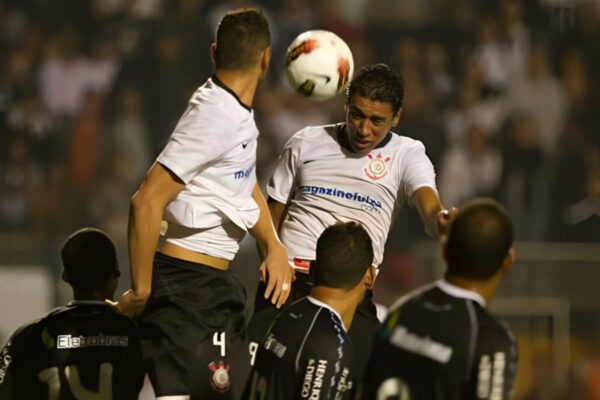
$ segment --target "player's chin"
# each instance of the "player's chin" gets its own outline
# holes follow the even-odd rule
[[[370,143],[363,143],[355,141],[352,142],[352,147],[355,153],[360,154],[367,154],[372,150],[374,146]]]

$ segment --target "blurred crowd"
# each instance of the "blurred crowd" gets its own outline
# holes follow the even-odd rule
[[[259,142],[258,177],[263,187],[285,141],[301,127],[343,121],[343,96],[320,103],[300,97],[285,83],[284,52],[295,36],[308,29],[329,29],[345,39],[354,53],[355,68],[383,61],[403,73],[405,88],[404,110],[396,132],[423,141],[435,166],[441,199],[448,207],[477,195],[493,196],[505,205],[514,217],[516,240],[600,242],[600,137],[599,130],[600,80],[594,72],[600,70],[600,2],[593,0],[261,0],[0,0],[0,264],[38,263],[52,266],[51,276],[59,276],[60,265],[57,250],[67,234],[87,224],[107,231],[117,243],[123,271],[127,272],[126,230],[130,199],[153,160],[164,145],[191,94],[213,73],[208,50],[218,21],[228,8],[260,6],[271,23],[273,61],[253,105],[261,135]],[[403,249],[413,240],[426,237],[417,213],[405,205],[390,233],[385,263],[395,266],[384,271],[397,284],[410,286],[412,270]],[[590,392],[598,393],[598,360],[592,356],[590,366],[582,370]]]
[[[263,185],[284,142],[304,125],[343,121],[343,96],[320,104],[297,96],[286,84],[283,59],[286,47],[298,33],[315,28],[331,30],[343,38],[353,50],[356,67],[382,61],[400,70],[405,81],[405,101],[398,133],[422,140],[435,166],[441,199],[449,207],[477,195],[491,195],[506,205],[516,221],[516,240],[573,241],[600,241],[600,135],[597,131],[599,80],[592,72],[600,70],[600,6],[597,1],[553,0],[524,1],[428,0],[267,0],[255,2],[240,0],[1,0],[0,9],[0,233],[4,238],[0,253],[6,261],[23,254],[46,262],[66,234],[85,224],[104,229],[124,247],[129,200],[171,132],[190,95],[213,72],[208,51],[218,19],[231,7],[259,6],[271,22],[273,59],[267,79],[260,87],[254,106],[261,135],[259,146],[258,176]],[[393,228],[392,238],[413,239],[424,236],[414,211]]]

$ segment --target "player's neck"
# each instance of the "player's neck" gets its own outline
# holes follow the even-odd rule
[[[260,77],[260,73],[251,69],[246,71],[215,69],[215,76],[224,84],[237,95],[241,102],[250,108],[252,107],[253,100]]]
[[[363,293],[353,290],[348,291],[346,290],[321,286],[316,286],[310,291],[310,296],[328,305],[336,311],[338,312],[346,329],[349,330],[358,304],[362,301]]]
[[[500,280],[501,274],[496,274],[491,278],[487,280],[483,281],[474,280],[456,276],[446,276],[445,280],[454,285],[461,288],[475,292],[482,296],[486,303],[486,305],[489,305],[496,290],[498,284]]]
[[[73,291],[73,299],[76,301],[103,301],[107,299],[112,300],[113,298],[113,294],[108,293],[104,291]]]

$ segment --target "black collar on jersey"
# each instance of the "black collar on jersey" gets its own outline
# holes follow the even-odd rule
[[[104,306],[108,306],[108,305],[105,301],[101,300],[72,300],[66,305],[69,306],[83,305]]]
[[[342,146],[354,153],[356,152],[352,148],[348,140],[347,134],[345,134],[346,126],[344,123],[339,123],[337,131],[337,136],[338,142],[342,144]],[[377,144],[374,148],[375,149],[381,148],[388,144],[392,137],[392,132],[388,130],[388,132],[383,140]]]
[[[243,103],[236,93],[228,87],[215,75],[214,74],[211,78],[216,85],[222,88],[231,94],[237,100],[240,105],[249,111],[252,111],[252,108],[247,105]]]

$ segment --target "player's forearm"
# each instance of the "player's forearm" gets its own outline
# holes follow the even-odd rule
[[[423,222],[425,231],[428,235],[434,238],[439,238],[439,231],[438,218],[441,212],[442,212],[446,209],[441,203],[437,194],[434,190],[428,187],[424,187],[416,190],[411,199],[413,204],[417,209],[420,216]]]
[[[252,195],[260,210],[259,218],[257,222],[250,230],[250,232],[257,242],[257,246],[264,257],[271,252],[279,249],[283,247],[278,238],[274,224],[273,224],[269,208],[257,184],[255,186]]]
[[[146,298],[150,295],[152,283],[152,276],[153,260],[160,230],[160,226],[162,218],[162,209],[151,204],[144,203],[134,196],[131,203],[128,228],[128,243],[131,275],[132,289],[139,297]]]
[[[426,232],[430,237],[438,239],[440,236],[438,221],[438,214],[446,209],[440,204],[440,207],[435,208],[426,218],[425,228]]]

